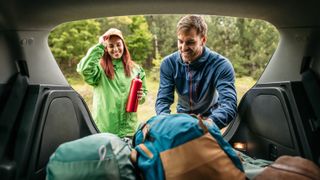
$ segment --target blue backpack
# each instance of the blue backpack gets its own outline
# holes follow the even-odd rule
[[[143,178],[149,180],[154,180],[173,179],[177,180],[182,179],[186,180],[195,179],[245,179],[245,175],[243,171],[242,163],[233,148],[223,138],[218,127],[210,120],[206,120],[185,114],[176,114],[172,115],[161,115],[155,116],[150,119],[143,125],[139,127],[133,139],[134,150],[131,153],[131,158]]]

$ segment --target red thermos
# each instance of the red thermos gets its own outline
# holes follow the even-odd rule
[[[135,112],[137,111],[138,103],[137,91],[142,87],[142,80],[140,78],[139,73],[133,80],[132,78],[130,89],[128,98],[126,107],[126,111],[129,112]]]

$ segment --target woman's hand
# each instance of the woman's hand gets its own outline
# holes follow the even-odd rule
[[[143,95],[143,91],[142,88],[137,91],[137,96],[139,101],[142,100]]]
[[[99,37],[99,43],[103,45],[105,48],[107,46],[107,42],[106,38],[107,40],[106,35],[103,35]]]

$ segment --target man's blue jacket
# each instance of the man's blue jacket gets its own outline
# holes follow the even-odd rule
[[[229,122],[235,118],[237,109],[237,97],[234,83],[235,79],[234,74],[234,70],[229,60],[217,53],[212,51],[205,46],[202,55],[190,64],[184,63],[178,51],[164,58],[164,59],[160,67],[160,83],[156,103],[156,114],[170,114],[170,107],[174,100],[174,91],[175,89],[178,95],[177,113],[200,114],[205,117],[211,118],[219,128],[225,127]]]

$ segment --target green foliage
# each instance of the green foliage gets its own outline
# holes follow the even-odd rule
[[[128,47],[132,57],[136,62],[141,63],[147,60],[148,55],[151,53],[152,47],[152,35],[148,28],[148,25],[144,16],[133,16],[132,19],[132,23],[128,26],[131,32],[131,34],[126,36],[125,38],[127,42]]]
[[[177,50],[177,40],[176,29],[176,25],[178,21],[181,17],[181,15],[149,15],[151,16],[146,16],[147,21],[149,25],[150,30],[155,37],[156,37],[154,46],[158,45],[157,46],[157,50],[154,50],[159,52],[160,56],[164,57],[173,52]],[[154,57],[156,56],[154,52]]]
[[[132,57],[138,64],[143,64],[146,70],[153,72],[153,67],[157,72],[162,58],[177,50],[176,24],[182,15],[149,15],[143,16],[139,16],[129,16],[109,17],[91,20],[79,21],[63,24],[54,29],[49,37],[49,45],[57,61],[62,68],[73,66],[84,56],[90,46],[97,43],[99,36],[112,27],[118,28],[122,31]],[[204,16],[208,25],[208,33],[206,46],[230,59],[234,67],[237,77],[250,76],[256,79],[260,76],[267,63],[274,52],[279,41],[279,37],[278,33],[274,27],[268,23],[260,20],[215,16]]]
[[[98,42],[98,40],[100,29],[100,25],[97,21],[93,20],[85,20],[83,21],[77,21],[63,24],[57,27],[50,33],[49,40],[49,46],[57,61],[60,65],[67,64],[69,67],[79,62],[81,58],[85,55],[89,47]]]
[[[122,32],[124,36],[125,37],[130,34],[131,34],[131,31],[128,26],[131,24],[132,24],[132,18],[129,16],[121,16],[117,17],[109,17],[97,19],[97,20],[101,25],[101,29],[100,34],[104,34],[109,28],[116,28],[122,31]]]
[[[154,58],[152,62],[153,62],[153,67],[150,74],[150,78],[155,81],[158,82],[160,81],[160,70],[161,60],[163,59],[158,52],[157,54],[156,52],[156,57]]]
[[[232,61],[237,76],[251,76],[256,79],[260,76],[268,61],[274,52],[279,40],[279,36],[275,28],[268,23],[260,20],[237,18],[208,16],[207,19],[209,28],[207,45],[212,49],[224,55]]]

